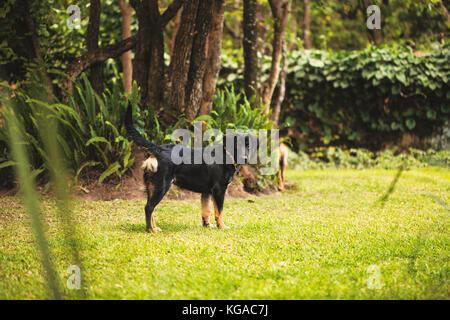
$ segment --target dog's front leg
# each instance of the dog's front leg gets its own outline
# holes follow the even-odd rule
[[[215,209],[215,218],[217,226],[220,229],[228,229],[230,228],[226,226],[223,221],[223,208],[225,193],[226,190],[221,190],[219,191],[213,192],[213,201]]]

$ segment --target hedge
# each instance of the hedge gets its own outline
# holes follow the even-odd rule
[[[298,142],[305,147],[315,145],[346,145],[352,147],[366,147],[372,149],[379,149],[383,143],[396,140],[405,132],[409,132],[421,138],[428,137],[437,129],[442,127],[444,122],[449,119],[450,107],[450,92],[449,88],[450,68],[450,45],[438,47],[428,54],[414,55],[411,49],[378,48],[370,47],[362,51],[342,52],[328,52],[315,50],[291,52],[288,59],[287,92],[282,114],[282,120],[286,126],[296,128],[301,134]],[[236,87],[242,86],[241,67],[231,68],[230,58],[226,56],[222,75],[228,83],[233,79]],[[267,70],[268,61],[264,61],[264,69]]]

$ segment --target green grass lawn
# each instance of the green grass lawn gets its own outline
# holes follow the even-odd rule
[[[231,229],[225,231],[201,228],[200,200],[164,200],[156,210],[156,224],[164,230],[156,234],[146,234],[144,224],[144,201],[100,201],[96,202],[74,201],[72,205],[82,243],[82,282],[89,298],[98,299],[372,299],[450,299],[449,267],[450,249],[449,207],[450,173],[448,169],[429,168],[403,172],[394,190],[385,203],[381,202],[397,171],[379,170],[357,170],[289,171],[286,179],[297,187],[283,193],[243,199],[229,199],[225,202],[224,221]],[[44,299],[48,297],[41,266],[24,210],[17,198],[0,198],[0,299]],[[49,235],[54,260],[64,287],[68,276],[65,269],[73,263],[69,260],[54,212],[54,201],[46,200],[43,208],[50,226]],[[76,297],[76,291],[65,289],[64,294],[67,298]],[[371,282],[378,273],[379,281]]]

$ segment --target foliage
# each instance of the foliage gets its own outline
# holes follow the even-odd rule
[[[245,131],[262,129],[269,130],[273,127],[273,123],[269,119],[270,114],[264,114],[265,105],[253,108],[243,92],[236,93],[233,86],[230,88],[226,88],[218,91],[214,97],[211,115],[198,117],[195,121],[203,120],[207,120],[207,128],[214,128],[219,130],[224,133],[228,129]]]
[[[441,9],[438,0],[371,0],[370,5],[379,5],[381,12],[381,23],[384,43],[393,44],[413,44],[418,49],[425,49],[430,48],[431,43],[445,37],[444,32],[449,26]],[[367,18],[365,0],[348,0],[332,1],[318,0],[311,2],[311,30],[310,35],[314,48],[325,50],[358,50],[366,48],[371,40],[366,24]],[[304,9],[302,5],[293,5],[293,20],[295,16],[299,25],[304,14]],[[298,27],[295,31],[296,38],[302,38],[302,28]],[[301,49],[301,42],[294,42],[297,49]]]
[[[412,132],[422,137],[431,135],[434,129],[442,126],[444,120],[448,118],[450,111],[450,68],[448,62],[450,58],[450,46],[445,46],[424,57],[416,57],[409,51],[384,48],[369,48],[360,52],[348,52],[328,53],[320,51],[294,52],[291,56],[288,79],[288,97],[286,104],[290,106],[286,120],[292,125],[296,125],[305,135],[304,142],[308,144],[317,143],[318,135],[325,145],[333,141],[343,144],[361,144],[374,148],[379,147],[381,142],[403,132]]]
[[[310,156],[302,151],[295,153],[290,150],[288,160],[288,168],[297,170],[320,169],[369,169],[373,168],[388,169],[397,169],[401,167],[408,169],[420,168],[432,166],[437,166],[446,168],[450,168],[450,151],[446,150],[442,151],[437,151],[430,149],[426,151],[411,148],[407,154],[396,154],[396,148],[374,153],[364,149],[354,149],[344,150],[340,148],[328,147],[329,148],[321,147],[315,150]]]
[[[45,176],[51,168],[47,165],[52,161],[45,162],[49,157],[45,150],[42,139],[39,138],[39,130],[40,122],[35,120],[46,115],[55,121],[58,128],[57,137],[57,143],[62,152],[62,157],[65,162],[65,166],[70,169],[76,179],[86,167],[99,167],[103,172],[99,179],[99,184],[108,177],[114,175],[120,178],[133,164],[135,159],[131,157],[131,144],[125,137],[123,130],[123,121],[127,102],[117,86],[111,91],[106,90],[102,100],[94,92],[86,76],[84,74],[74,89],[74,96],[70,98],[69,105],[50,101],[42,94],[46,88],[37,87],[36,81],[31,83],[25,82],[17,89],[13,91],[12,107],[22,128],[26,143],[30,156],[30,161],[37,174]],[[1,148],[0,161],[0,170],[9,170],[13,163],[7,145],[7,136],[5,132],[8,126],[8,121],[0,128],[0,144]],[[137,87],[129,98],[133,101],[137,100]]]

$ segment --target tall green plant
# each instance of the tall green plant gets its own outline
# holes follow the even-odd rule
[[[76,180],[86,167],[96,167],[102,171],[98,182],[102,183],[108,176],[115,175],[120,179],[123,175],[133,164],[135,159],[131,157],[131,144],[125,137],[123,122],[127,101],[117,85],[110,91],[106,91],[101,100],[95,93],[86,76],[82,75],[80,80],[75,86],[75,95],[69,99],[69,105],[47,100],[48,98],[42,95],[42,88],[35,83],[20,83],[18,89],[13,90],[3,83],[2,87],[8,90],[8,95],[14,95],[15,103],[12,107],[17,120],[20,123],[26,146],[29,151],[31,163],[36,175],[47,177],[50,170],[47,164],[49,156],[45,149],[43,141],[39,136],[39,131],[42,124],[39,119],[45,116],[54,121],[58,130],[55,134],[55,138],[61,151],[65,167],[69,169]],[[6,131],[4,126],[0,126],[0,170],[9,171],[13,164],[9,151]],[[133,92],[130,96],[130,100],[138,100],[136,85]],[[2,113],[2,121],[7,121]]]

